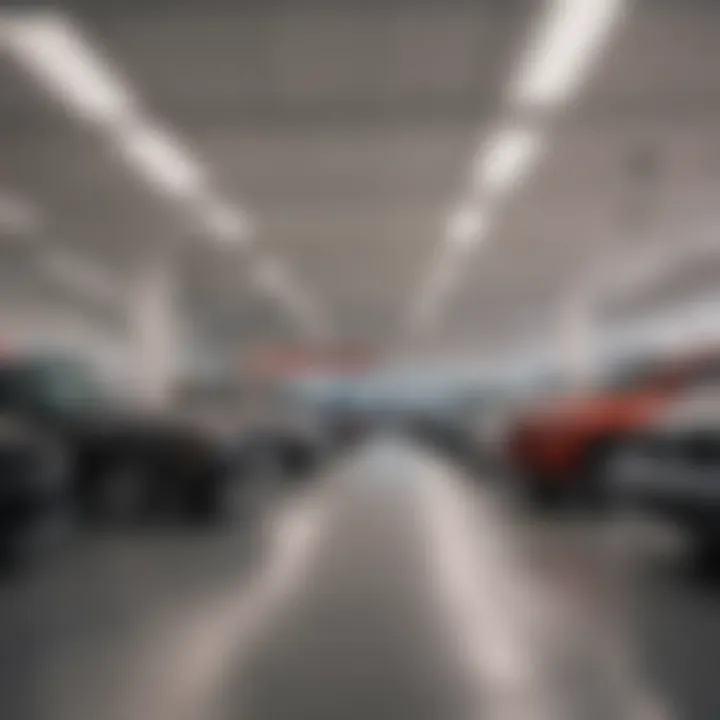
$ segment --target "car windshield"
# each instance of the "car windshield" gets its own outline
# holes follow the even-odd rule
[[[634,362],[624,362],[617,365],[612,369],[601,383],[601,387],[606,390],[619,392],[639,388],[653,381],[658,375],[658,364],[651,361],[636,361]]]
[[[89,367],[78,361],[72,360],[33,360],[20,363],[14,363],[0,368],[0,405],[10,406],[35,405],[57,410],[69,410],[102,406],[108,402],[107,392]]]

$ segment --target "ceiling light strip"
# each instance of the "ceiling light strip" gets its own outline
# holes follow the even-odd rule
[[[570,97],[580,89],[610,38],[613,30],[627,9],[627,0],[554,0],[547,5],[544,15],[523,56],[517,76],[511,84],[510,100],[513,104],[525,109],[546,109],[556,107],[568,101]]]
[[[205,183],[205,179],[197,164],[189,158],[181,145],[167,130],[142,122],[136,122],[124,128],[118,133],[117,140],[119,150],[123,157],[156,188],[179,198],[191,199],[197,197]]]
[[[61,103],[83,120],[104,124],[122,122],[133,116],[137,111],[136,101],[129,88],[119,77],[106,59],[93,49],[82,36],[74,23],[59,13],[51,11],[25,13],[19,12],[7,12],[3,17],[1,39],[7,49],[22,63],[23,67]]]
[[[480,150],[473,164],[473,178],[474,194],[493,199],[507,195],[519,186],[538,162],[546,139],[541,131],[535,128],[519,126],[510,126],[498,130]]]
[[[511,81],[509,90],[510,110],[515,115],[537,110],[555,110],[581,88],[627,9],[628,0],[548,0],[538,26],[533,32],[515,78]],[[547,141],[542,125],[538,122],[524,124],[513,121],[497,130],[478,150],[473,161],[471,177],[472,189],[471,195],[479,203],[478,207],[464,206],[448,218],[445,241],[450,248],[465,249],[477,246],[487,233],[486,217],[489,209],[495,215],[495,205],[515,191],[534,169],[540,160]],[[426,299],[421,295],[413,318],[429,316],[427,308],[439,306],[438,298]],[[449,287],[441,295],[448,295]]]
[[[109,60],[91,44],[73,20],[58,11],[8,11],[0,14],[0,45],[10,52],[27,72],[70,112],[81,120],[96,125],[109,134],[111,141],[123,159],[137,171],[154,189],[179,201],[193,210],[204,230],[223,243],[248,241],[251,223],[244,213],[214,197],[202,168],[190,155],[174,133],[145,118],[140,104],[127,83],[113,67]],[[305,324],[318,328],[309,301],[294,290],[285,304],[295,317],[306,316]],[[80,280],[84,286],[97,285],[90,275],[62,258],[50,261],[59,273]],[[270,279],[275,293],[288,297],[289,286],[283,278]]]
[[[202,226],[212,232],[219,229],[218,239],[228,243],[232,238],[232,229],[238,232],[237,241],[246,239],[239,231],[247,229],[247,223],[236,223],[234,229],[226,219],[219,223],[215,209],[207,213],[203,196],[208,194],[207,181],[201,167],[172,132],[145,118],[141,104],[132,91],[129,84],[113,66],[109,59],[92,44],[73,20],[58,11],[7,11],[0,18],[0,41],[27,72],[72,114],[82,121],[96,125],[106,132],[121,155],[156,191],[185,202],[199,214]]]

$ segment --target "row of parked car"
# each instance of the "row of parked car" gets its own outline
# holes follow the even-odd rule
[[[630,507],[668,519],[686,529],[712,557],[720,554],[720,352],[713,350],[692,355],[620,365],[608,378],[585,391],[538,387],[533,395],[507,393],[504,401],[481,404],[473,420],[434,409],[404,416],[402,425],[410,435],[462,464],[468,470],[505,478],[536,509],[580,504],[587,508]]]
[[[41,357],[17,357],[0,360],[0,554],[4,565],[16,564],[39,531],[49,525],[76,523],[134,524],[157,518],[171,518],[191,523],[220,521],[235,509],[240,485],[270,469],[287,477],[299,477],[312,471],[322,459],[325,449],[310,428],[278,424],[247,424],[242,427],[215,428],[179,413],[149,413],[106,393],[90,367],[73,358]]]
[[[594,505],[627,505],[668,518],[689,531],[701,546],[714,552],[720,548],[720,354],[715,351],[629,368],[611,381],[583,394],[572,393],[546,400],[517,414],[504,431],[505,456],[526,495],[541,506],[556,505],[575,498]]]

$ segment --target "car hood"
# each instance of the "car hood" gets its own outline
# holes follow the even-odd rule
[[[110,439],[115,438],[150,439],[206,442],[211,440],[211,434],[203,429],[171,414],[149,412],[133,409],[113,409],[85,410],[68,414],[63,420],[70,432],[81,436]]]

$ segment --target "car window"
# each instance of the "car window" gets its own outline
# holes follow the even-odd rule
[[[8,365],[0,368],[0,407],[16,407],[39,406],[57,410],[70,410],[85,407],[96,407],[108,403],[108,397],[105,389],[89,368],[79,362],[45,360],[36,362],[32,361]]]
[[[658,365],[650,361],[636,361],[634,362],[625,362],[615,366],[608,374],[601,383],[602,388],[606,390],[618,392],[636,389],[650,383],[660,376]]]

